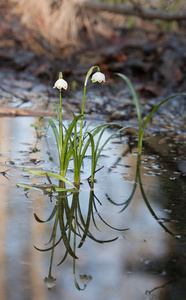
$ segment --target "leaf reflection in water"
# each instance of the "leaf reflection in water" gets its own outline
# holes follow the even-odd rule
[[[80,280],[83,284],[83,288],[81,288],[77,281],[76,276],[76,261],[78,258],[77,253],[77,249],[82,247],[85,242],[87,237],[98,243],[107,243],[112,242],[118,239],[117,235],[114,239],[102,240],[94,236],[90,230],[91,225],[94,224],[97,230],[99,230],[97,224],[97,219],[101,220],[105,224],[111,228],[120,231],[124,231],[130,228],[120,229],[116,228],[107,223],[101,216],[98,211],[97,205],[101,205],[101,202],[97,198],[94,193],[94,191],[90,188],[88,207],[86,215],[83,215],[80,200],[81,192],[77,190],[70,194],[65,190],[65,184],[63,181],[59,181],[59,191],[55,197],[57,201],[50,215],[46,220],[41,220],[35,213],[34,216],[36,221],[40,223],[46,223],[54,219],[54,223],[51,235],[47,245],[52,244],[48,247],[43,249],[33,246],[39,251],[44,252],[51,251],[50,262],[48,277],[45,277],[44,281],[47,287],[50,289],[56,284],[56,279],[52,275],[52,268],[54,256],[55,247],[61,242],[63,242],[63,246],[65,246],[65,253],[62,258],[58,265],[58,266],[62,264],[66,259],[69,254],[73,260],[73,278],[75,286],[79,290],[84,290],[89,282],[91,281],[92,277],[91,275],[79,275]],[[57,237],[57,231],[58,227],[60,233]]]
[[[112,200],[109,196],[110,195],[106,194],[107,199],[113,204],[118,206],[122,206],[124,207],[120,210],[120,214],[122,212],[128,207],[132,200],[136,190],[138,183],[140,188],[141,194],[146,205],[149,211],[153,217],[165,231],[171,235],[176,237],[176,235],[167,228],[156,214],[150,204],[144,190],[142,181],[141,176],[141,168],[140,170],[141,164],[141,154],[138,154],[136,169],[136,172],[134,184],[132,191],[128,199],[121,203],[117,203]],[[111,170],[110,168],[109,171]]]

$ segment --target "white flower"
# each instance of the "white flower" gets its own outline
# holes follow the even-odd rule
[[[56,285],[56,279],[51,276],[47,277],[46,276],[44,280],[43,280],[47,288],[50,289]]]
[[[63,89],[62,88],[66,90],[68,86],[67,82],[63,79],[58,79],[55,83],[53,88],[57,88],[56,87],[59,89]]]
[[[79,275],[81,281],[83,282],[84,286],[88,286],[86,285],[92,280],[92,276],[91,275],[87,275],[85,274],[83,275]]]
[[[105,82],[105,75],[104,74],[100,72],[95,72],[97,73],[94,73],[91,79],[93,83],[96,82],[97,82],[101,83],[102,81]]]

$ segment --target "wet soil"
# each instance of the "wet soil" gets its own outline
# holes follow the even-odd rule
[[[8,60],[12,54],[11,63],[6,64],[4,54],[1,53],[2,63],[0,71],[0,97],[1,115],[24,115],[24,109],[29,109],[31,114],[47,114],[55,111],[54,101],[58,103],[58,91],[53,89],[54,76],[50,76],[44,81],[44,74],[36,74],[36,70],[34,70],[34,64],[40,69],[41,59],[36,57],[33,53],[28,53],[20,49],[18,50],[12,50],[6,54]],[[132,124],[137,127],[136,113],[134,103],[129,90],[124,82],[115,75],[108,77],[106,83],[102,84],[88,84],[85,108],[85,112],[90,118],[111,121],[121,121],[126,124]],[[151,127],[157,130],[163,130],[181,132],[185,132],[185,115],[186,101],[185,96],[177,96],[160,108],[151,120]],[[142,115],[145,118],[149,113],[159,102],[168,97],[178,93],[182,90],[184,91],[184,83],[178,87],[164,88],[155,83],[156,86],[146,84],[146,82],[140,83],[135,78],[133,83],[140,100]],[[77,113],[81,113],[81,105],[83,94],[83,83],[85,75],[89,67],[87,63],[86,67],[81,67],[77,66],[77,68],[84,68],[82,73],[73,77],[76,67],[68,75],[64,72],[64,78],[68,80],[69,84],[69,90],[63,92],[63,107],[66,112],[66,117],[72,117],[71,111]],[[29,58],[23,63],[24,67],[20,69],[20,61],[25,55]],[[18,65],[14,64],[16,59],[18,60]],[[44,64],[43,72],[47,71]],[[125,64],[122,69],[125,71]],[[48,61],[44,57],[43,61]],[[9,109],[4,111],[3,108]]]
[[[25,45],[24,37],[27,33],[25,28],[19,28],[17,22],[14,30],[2,15],[0,30],[2,38],[0,46],[0,101],[1,115],[11,114],[11,107],[18,109],[12,115],[21,114],[21,109],[30,109],[34,111],[54,112],[53,102],[58,102],[58,91],[51,89],[61,70],[66,81],[68,81],[69,89],[63,93],[64,109],[80,114],[84,80],[88,69],[93,65],[99,65],[106,76],[106,83],[93,85],[89,82],[87,88],[86,113],[93,119],[99,118],[108,121],[117,120],[136,123],[136,115],[133,101],[130,93],[124,82],[115,75],[116,71],[128,76],[133,83],[140,100],[143,115],[144,119],[155,105],[167,97],[186,91],[186,43],[185,34],[169,32],[149,31],[140,29],[116,31],[115,35],[97,47],[91,44],[78,51],[74,48],[73,52],[66,57],[44,53],[35,53],[30,49],[29,44]],[[156,128],[160,126],[168,130],[173,126],[173,130],[185,132],[184,126],[186,102],[185,96],[181,96],[171,100],[160,109],[152,121]],[[6,112],[2,110],[3,107],[10,108]]]

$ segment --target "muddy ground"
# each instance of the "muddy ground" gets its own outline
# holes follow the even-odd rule
[[[139,29],[117,31],[115,35],[98,47],[90,44],[80,51],[75,49],[64,57],[50,55],[33,52],[24,39],[26,32],[20,27],[15,28],[5,20],[1,19],[0,28],[1,41],[0,46],[0,115],[25,115],[25,109],[29,110],[28,114],[38,115],[55,111],[53,103],[58,101],[58,92],[51,87],[62,70],[64,79],[68,81],[69,89],[63,93],[63,104],[66,111],[66,117],[71,117],[69,109],[78,114],[81,110],[81,104],[84,79],[89,68],[93,65],[99,65],[106,76],[106,83],[100,85],[89,82],[87,89],[86,112],[92,118],[109,121],[115,120],[137,125],[135,107],[130,92],[125,84],[115,73],[119,72],[128,76],[134,85],[140,100],[143,118],[145,118],[155,105],[167,97],[180,93],[186,92],[186,35],[182,33],[177,33],[154,31],[147,31]],[[163,129],[168,131],[185,132],[185,120],[186,96],[179,96],[162,106],[152,120],[151,127],[157,130]]]

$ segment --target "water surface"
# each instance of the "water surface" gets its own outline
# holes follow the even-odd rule
[[[79,284],[83,288],[83,283],[79,280],[79,275],[89,274],[93,277],[84,291],[77,291],[73,281],[72,257],[68,256],[63,265],[57,266],[61,259],[65,250],[62,243],[55,250],[52,276],[57,279],[56,286],[49,292],[42,280],[48,275],[50,259],[50,252],[38,252],[33,246],[45,248],[50,236],[53,225],[53,221],[43,224],[37,223],[34,217],[35,212],[40,218],[47,219],[56,203],[55,198],[51,203],[48,196],[36,191],[25,192],[20,188],[16,188],[16,183],[34,183],[47,181],[29,174],[23,169],[28,168],[49,170],[57,172],[59,167],[55,144],[51,131],[47,132],[49,149],[44,137],[37,146],[40,151],[31,154],[36,140],[34,129],[29,124],[37,122],[37,118],[0,118],[0,172],[7,172],[0,174],[1,199],[0,204],[1,223],[0,230],[0,300],[59,299],[89,299],[116,300],[157,299],[164,300],[173,299],[182,300],[186,299],[185,239],[186,229],[185,213],[186,209],[185,198],[185,177],[183,171],[183,141],[180,136],[174,136],[156,135],[146,140],[145,148],[142,157],[141,172],[143,187],[151,207],[159,220],[154,218],[143,198],[138,184],[133,198],[127,208],[120,212],[123,207],[112,204],[108,199],[120,204],[129,198],[134,186],[137,158],[137,148],[133,148],[132,152],[123,157],[122,154],[127,146],[124,137],[122,141],[118,138],[109,143],[100,158],[98,167],[105,166],[96,175],[95,193],[102,205],[97,202],[97,206],[100,216],[111,226],[130,230],[120,231],[112,229],[97,218],[98,231],[92,223],[90,229],[95,238],[104,240],[119,237],[114,243],[99,244],[87,238],[83,246],[77,250],[76,277]],[[86,179],[91,175],[88,168],[91,157],[87,157],[83,168],[80,200],[83,213],[86,218],[89,195],[89,187]],[[68,179],[72,180],[72,173],[70,168],[67,174]],[[172,234],[168,233],[161,225],[162,223]],[[121,157],[117,165],[113,166],[119,156]],[[105,139],[110,134],[108,130]]]

